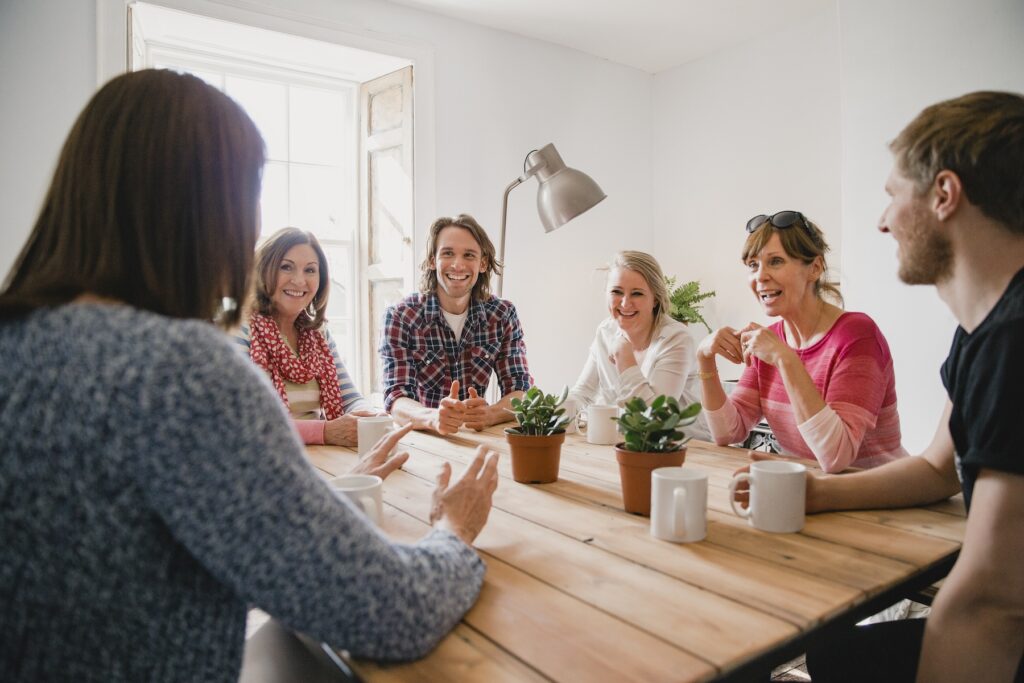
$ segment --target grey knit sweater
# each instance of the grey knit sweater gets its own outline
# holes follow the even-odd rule
[[[413,659],[430,650],[474,602],[485,568],[474,552],[449,533],[436,531],[414,546],[391,543],[323,483],[304,458],[301,445],[272,387],[217,329],[203,322],[174,320],[122,306],[72,304],[0,324],[0,681],[236,681],[240,667],[247,605],[257,605],[287,625],[364,657],[391,660]]]

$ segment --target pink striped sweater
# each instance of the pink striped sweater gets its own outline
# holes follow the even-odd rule
[[[864,313],[843,313],[821,340],[806,349],[795,349],[827,406],[802,424],[798,424],[781,376],[776,368],[755,358],[742,375],[736,388],[721,409],[706,412],[709,427],[715,441],[722,445],[742,441],[763,415],[784,451],[806,459],[816,459],[827,473],[840,471],[849,466],[873,467],[907,455],[901,441],[892,358],[885,338],[873,320]],[[782,320],[769,328],[786,342],[784,326]]]

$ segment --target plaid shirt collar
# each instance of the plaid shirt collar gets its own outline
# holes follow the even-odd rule
[[[423,312],[424,321],[429,324],[448,326],[443,314],[439,299],[435,291],[425,297]],[[471,300],[466,321],[466,329],[472,331],[484,329],[487,323],[487,316],[484,303],[473,296]],[[468,339],[469,335],[463,334],[463,340]]]

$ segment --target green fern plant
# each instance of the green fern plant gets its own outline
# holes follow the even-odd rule
[[[672,318],[685,324],[698,323],[704,325],[709,333],[713,331],[700,312],[703,306],[701,302],[716,295],[715,291],[701,292],[699,281],[692,281],[677,286],[676,278],[665,276],[665,283],[669,292],[670,306],[668,313]]]

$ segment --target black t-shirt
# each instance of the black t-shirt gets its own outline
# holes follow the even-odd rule
[[[1024,268],[1013,278],[1004,294],[978,327],[969,335],[961,326],[956,331],[949,355],[941,368],[941,377],[953,406],[949,427],[956,451],[958,467],[966,504],[969,509],[974,484],[981,467],[1024,475]]]

